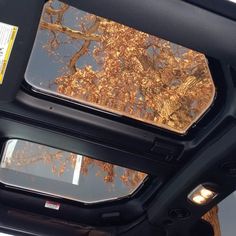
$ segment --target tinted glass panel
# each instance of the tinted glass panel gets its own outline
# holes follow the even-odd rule
[[[35,90],[76,101],[81,104],[127,117],[180,133],[185,133],[190,126],[207,110],[212,103],[215,93],[215,89],[205,56],[199,53],[154,36],[139,31],[107,19],[90,14],[54,0],[50,0],[45,6],[34,47],[25,77],[27,81]]]
[[[208,212],[203,218],[210,222],[213,225],[215,233],[214,236],[230,236],[235,235],[236,227],[235,228],[236,210],[236,192],[234,192],[220,203],[217,207],[215,207]]]
[[[136,171],[107,163],[77,154],[72,153],[26,141],[18,140],[11,140],[7,142],[1,163],[0,176],[0,181],[8,185],[29,190],[87,203],[91,203],[121,198],[132,194],[143,182],[146,177],[146,174]]]

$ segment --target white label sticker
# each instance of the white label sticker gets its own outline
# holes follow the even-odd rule
[[[45,207],[46,208],[51,208],[49,209],[59,210],[60,208],[60,204],[55,202],[47,201],[46,200]]]
[[[3,82],[4,76],[7,66],[10,56],[14,43],[17,34],[18,28],[18,27],[10,25],[3,23],[0,22],[0,86]]]

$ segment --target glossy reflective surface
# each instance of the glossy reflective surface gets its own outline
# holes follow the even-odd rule
[[[79,10],[54,0],[50,0],[45,6],[34,47],[26,74],[26,81],[37,90],[76,101],[80,103],[131,118],[180,133],[185,133],[192,124],[196,122],[212,103],[215,95],[215,88],[208,67],[207,61],[204,55],[159,38],[97,16]]]
[[[8,185],[29,190],[64,198],[87,203],[92,203],[109,200],[116,199],[130,195],[141,185],[146,177],[146,174],[118,166],[96,160],[88,157],[33,143],[26,141],[13,139],[7,142],[1,163],[0,176],[0,181]]]

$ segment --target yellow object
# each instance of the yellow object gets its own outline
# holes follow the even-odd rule
[[[3,81],[6,70],[11,53],[15,40],[17,34],[18,28],[18,27],[10,25],[3,23],[0,22],[0,86],[3,82]]]

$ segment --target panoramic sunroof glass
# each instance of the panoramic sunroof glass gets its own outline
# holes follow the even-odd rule
[[[64,151],[46,146],[22,140],[12,139],[7,142],[5,148],[2,159],[0,169],[0,182],[10,186],[41,193],[63,198],[86,203],[93,203],[118,199],[131,195],[142,185],[147,175],[143,173],[104,162],[93,159],[89,157]]]
[[[27,82],[37,91],[74,101],[84,105],[130,118],[180,133],[185,133],[192,124],[196,122],[212,103],[215,95],[215,89],[206,58],[203,54],[196,52],[170,42],[101,17],[90,14],[55,0],[46,2],[42,15],[37,36],[25,76]]]

